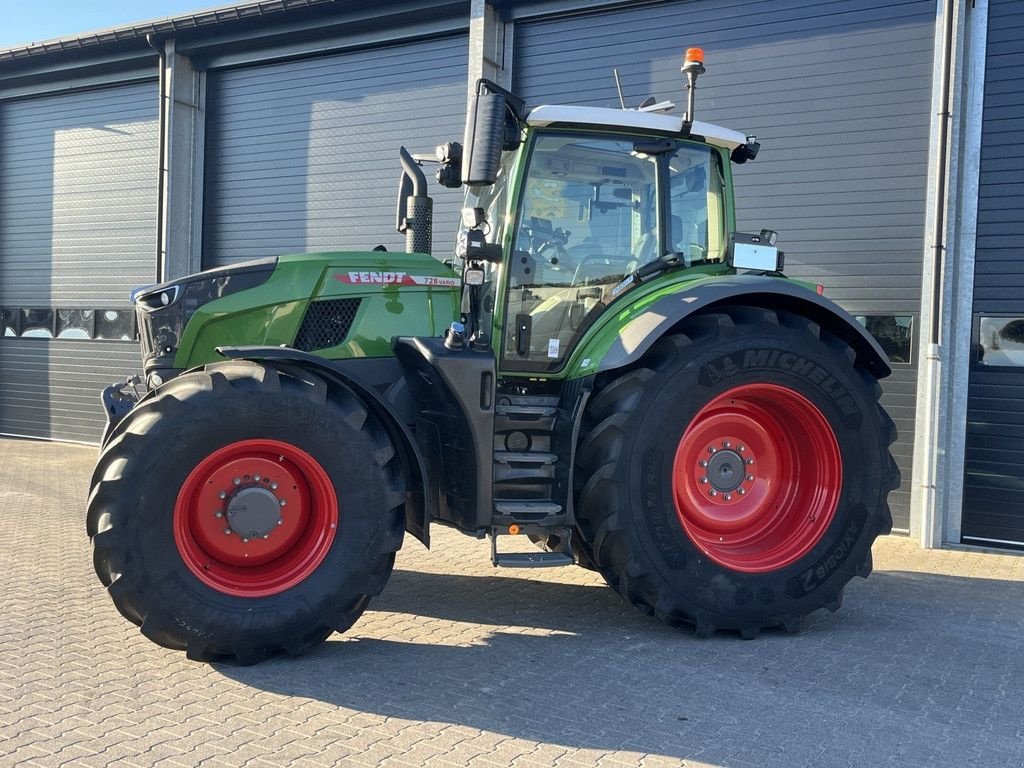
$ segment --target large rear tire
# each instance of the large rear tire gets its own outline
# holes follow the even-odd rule
[[[95,569],[119,611],[153,641],[199,660],[233,659],[248,665],[281,651],[298,656],[337,631],[345,632],[386,584],[403,537],[402,505],[405,499],[398,457],[385,431],[352,392],[330,387],[324,380],[302,369],[236,361],[217,364],[178,376],[128,414],[100,456],[88,507],[87,527],[93,543]]]
[[[719,629],[736,630],[749,639],[768,626],[797,631],[804,617],[820,608],[838,609],[844,587],[854,575],[867,576],[871,569],[871,545],[877,536],[892,529],[887,495],[901,480],[889,449],[897,434],[892,421],[878,405],[881,388],[847,344],[810,321],[788,312],[738,306],[688,319],[678,333],[659,340],[636,368],[601,383],[586,412],[577,470],[582,485],[576,509],[579,529],[599,571],[631,604],[671,625],[693,625],[703,637]]]

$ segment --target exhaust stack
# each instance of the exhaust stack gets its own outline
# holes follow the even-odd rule
[[[695,118],[695,94],[697,77],[705,73],[704,60],[704,51],[700,48],[693,47],[687,49],[681,71],[687,78],[686,90],[687,94],[687,108],[683,118],[684,130],[688,133]]]
[[[400,157],[403,170],[398,197],[396,229],[406,235],[406,252],[432,253],[432,216],[433,200],[426,194],[427,184],[426,177],[418,164],[404,147],[400,147]]]

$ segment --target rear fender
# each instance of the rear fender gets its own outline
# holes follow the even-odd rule
[[[406,513],[406,530],[429,548],[429,523],[434,512],[432,508],[433,502],[426,493],[427,466],[410,429],[396,407],[372,387],[332,365],[328,361],[313,354],[285,347],[241,346],[237,347],[218,347],[216,352],[229,359],[244,359],[284,366],[292,365],[313,371],[335,386],[343,387],[361,400],[385,427],[401,459],[407,488]]]
[[[857,364],[864,367],[879,380],[891,374],[888,358],[872,335],[848,313],[832,301],[809,290],[798,283],[784,279],[753,275],[737,275],[700,280],[688,285],[678,286],[676,291],[647,304],[622,320],[617,333],[605,350],[585,350],[577,357],[598,361],[596,371],[580,365],[581,373],[602,372],[617,369],[637,362],[655,342],[689,316],[722,306],[741,305],[790,311],[810,319],[850,345],[857,355]]]

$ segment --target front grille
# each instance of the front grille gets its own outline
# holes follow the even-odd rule
[[[341,344],[348,334],[360,305],[361,298],[316,301],[310,304],[298,332],[294,346],[297,350],[310,351],[324,349]]]

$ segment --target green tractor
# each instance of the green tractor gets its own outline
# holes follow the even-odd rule
[[[804,617],[820,608],[837,609],[848,580],[871,572],[871,543],[892,526],[886,496],[900,481],[890,450],[896,428],[878,403],[889,362],[875,340],[817,287],[785,278],[774,232],[736,233],[731,165],[753,160],[759,147],[752,137],[693,119],[695,80],[704,70],[699,48],[686,56],[687,111],[674,117],[667,102],[628,109],[526,105],[496,84],[481,79],[469,110],[465,140],[438,148],[436,178],[444,187],[467,187],[455,255],[431,256],[432,205],[420,159],[401,149],[403,171],[397,218],[409,252],[316,253],[252,261],[141,289],[134,295],[145,373],[102,393],[110,420],[92,482],[87,518],[96,571],[120,612],[154,642],[200,660],[232,659],[247,665],[279,652],[298,655],[351,626],[386,584],[406,531],[427,546],[433,522],[490,542],[495,567],[581,566],[595,570],[631,604],[673,626],[693,626],[700,637],[728,629],[750,639],[768,627],[798,632]]]

